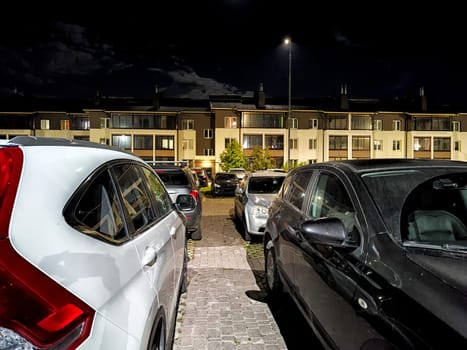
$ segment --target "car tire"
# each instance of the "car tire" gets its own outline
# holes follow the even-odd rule
[[[201,240],[202,238],[202,234],[201,227],[200,227],[194,231],[193,230],[190,234],[190,238],[193,240]]]
[[[247,228],[247,224],[245,218],[243,218],[242,221],[242,228],[244,239],[247,241],[251,241],[251,237],[249,233]]]
[[[186,292],[187,291],[188,281],[188,250],[185,244],[184,260],[182,275],[182,279],[180,289],[180,294],[182,294]]]
[[[150,338],[149,347],[148,345],[148,350],[164,350],[166,349],[165,330],[164,324],[165,323],[161,322],[157,325],[157,327],[153,329]]]
[[[273,244],[270,238],[264,245],[265,277],[265,283],[266,287],[269,297],[276,298],[282,291],[282,287],[277,268],[277,259],[275,249]]]

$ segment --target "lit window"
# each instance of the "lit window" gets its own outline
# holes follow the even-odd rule
[[[40,125],[41,129],[46,130],[50,129],[50,121],[45,119],[43,119],[40,121]]]
[[[61,129],[62,130],[70,130],[70,121],[68,120],[62,120],[60,121]]]
[[[229,116],[224,118],[224,128],[236,128],[237,126],[237,118],[233,116]]]

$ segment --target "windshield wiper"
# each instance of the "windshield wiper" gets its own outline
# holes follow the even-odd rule
[[[442,249],[453,251],[467,251],[467,246],[463,245],[451,244],[452,243],[447,243],[442,245],[441,244]]]
[[[464,253],[467,252],[467,246],[465,245],[452,244],[452,243],[437,244],[433,242],[421,242],[411,241],[407,241],[403,243],[405,247],[421,248],[426,249],[431,249],[447,251],[451,251],[460,252]]]

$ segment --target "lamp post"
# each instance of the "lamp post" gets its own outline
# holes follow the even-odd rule
[[[289,49],[288,60],[288,105],[287,128],[287,133],[288,137],[287,144],[288,145],[287,150],[288,154],[287,161],[287,172],[288,170],[289,172],[291,163],[290,158],[291,141],[290,137],[291,137],[290,133],[291,111],[291,74],[292,52],[292,42],[290,38],[285,38],[284,41],[284,45],[288,45]]]

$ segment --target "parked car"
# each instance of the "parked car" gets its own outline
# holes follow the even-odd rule
[[[271,202],[275,197],[281,186],[286,175],[285,173],[270,171],[258,171],[245,176],[243,180],[237,188],[235,192],[234,209],[234,216],[243,233],[245,240],[250,240],[256,238],[263,238],[264,230],[268,214],[268,209]]]
[[[184,194],[178,196],[174,206],[160,178],[141,158],[105,145],[83,141],[23,136],[14,138],[0,146],[0,338],[1,349],[110,349],[116,346],[127,349],[170,349],[172,345],[180,293],[186,288],[187,268],[186,221],[179,211],[190,209],[193,205],[192,197]]]
[[[200,183],[200,187],[207,187],[209,184],[209,179],[206,170],[202,168],[196,167],[192,167],[194,168],[191,168],[197,175],[199,179]]]
[[[181,166],[175,165],[167,165],[162,162],[160,163],[154,163],[152,166],[163,182],[168,191],[169,194],[173,201],[181,194],[188,194],[192,196],[195,202],[195,207],[191,210],[186,210],[183,212],[187,220],[187,232],[190,239],[197,240],[202,239],[201,221],[202,215],[202,195],[197,180],[192,172],[192,170],[182,164]]]
[[[243,168],[229,168],[227,172],[235,174],[239,180],[242,180],[247,173],[247,171]]]
[[[222,172],[215,173],[215,175],[211,189],[211,193],[213,197],[218,196],[234,196],[235,192],[239,182],[238,177],[234,174]]]
[[[467,268],[467,162],[445,160],[381,159],[336,161],[303,166],[292,170],[287,176],[279,193],[271,205],[264,238],[266,284],[271,296],[280,298],[281,291],[286,291],[292,298],[326,349],[446,349],[467,349],[467,285],[465,275]]]

